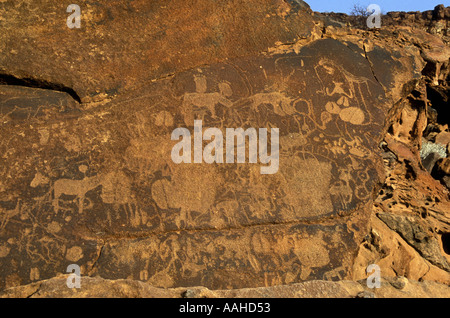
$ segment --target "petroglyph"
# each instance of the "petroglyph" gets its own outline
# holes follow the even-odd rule
[[[293,104],[294,99],[287,97],[283,93],[279,92],[272,92],[268,93],[259,93],[254,95],[250,98],[254,111],[258,111],[260,106],[266,104],[272,106],[275,113],[280,116],[293,115],[296,111]]]
[[[51,109],[55,109],[59,112],[64,113],[67,115],[78,113],[77,104],[69,94],[63,92],[44,89],[35,88],[12,85],[0,85],[0,117],[4,122],[8,122],[10,120],[20,121],[36,117],[46,116],[44,114]],[[45,144],[48,139],[48,135],[45,129],[41,131],[41,143]]]
[[[4,209],[5,208],[0,208],[0,230],[4,230],[8,224],[11,219],[20,214],[20,201],[18,201],[14,209],[10,210]]]
[[[338,115],[341,120],[356,125],[361,125],[368,122],[366,120],[367,108],[364,94],[361,94],[363,89],[367,89],[368,81],[367,79],[359,78],[346,71],[335,63],[327,60],[321,60],[315,68],[316,73],[325,89],[325,92],[328,96],[338,98],[335,100],[328,101],[325,106],[325,110],[330,114],[334,115]],[[355,106],[354,104],[358,103],[361,105]],[[330,82],[330,77],[333,80]]]
[[[228,83],[219,83],[218,88],[219,86],[220,92],[215,92],[207,93],[207,80],[205,76],[199,75],[194,75],[194,80],[196,88],[196,93],[186,93],[183,98],[182,108],[185,118],[186,125],[192,125],[194,118],[194,114],[198,114],[200,110],[205,108],[213,118],[216,118],[215,106],[219,104],[223,105],[227,107],[231,107],[234,104],[227,98],[233,94],[231,89]]]
[[[302,215],[307,217],[324,215],[331,212],[333,208],[329,191],[332,174],[331,173],[331,164],[327,162],[322,162],[315,158],[311,158],[304,160],[295,157],[288,165],[284,165],[284,168],[281,172],[285,183],[293,190],[288,192],[285,198],[286,203],[293,207],[302,207]],[[307,188],[304,184],[308,184]]]
[[[54,182],[53,187],[53,206],[56,213],[60,210],[60,206],[61,196],[75,196],[78,203],[78,212],[83,213],[84,209],[86,194],[98,187],[102,187],[100,198],[104,203],[113,204],[124,204],[130,202],[130,182],[127,176],[121,172],[115,172],[102,175],[98,175],[91,177],[86,177],[80,180],[64,179],[59,179]],[[36,178],[33,180],[36,185]]]
[[[214,203],[218,191],[218,187],[221,183],[221,179],[212,179],[209,177],[214,171],[214,167],[200,166],[190,166],[180,167],[173,176],[172,183],[164,179],[156,181],[152,186],[151,192],[152,196],[159,208],[164,209],[174,208],[175,209],[181,209],[179,214],[175,219],[175,223],[179,228],[183,224],[197,224],[196,219],[191,216],[189,212],[206,212]],[[193,188],[192,183],[198,185]],[[201,217],[201,214],[196,217]]]
[[[56,213],[59,211],[60,207],[59,203],[61,195],[76,196],[78,203],[79,209],[79,213],[82,213],[84,208],[84,201],[86,193],[92,190],[101,185],[100,176],[96,176],[94,177],[86,177],[82,180],[60,179],[56,181],[53,186],[53,206]]]
[[[118,171],[101,176],[100,181],[102,187],[102,191],[100,196],[101,200],[105,203],[112,204],[125,204],[130,202],[131,196],[131,192],[130,185],[131,181],[127,175],[121,171]]]
[[[2,179],[2,186],[10,195],[1,197],[0,206],[2,213],[0,235],[5,242],[0,245],[0,275],[2,285],[16,283],[15,271],[25,280],[38,277],[44,280],[69,261],[84,264],[92,275],[99,274],[105,278],[129,278],[142,280],[164,287],[199,285],[215,288],[231,288],[291,283],[312,279],[334,279],[350,277],[352,258],[362,238],[371,203],[373,189],[378,180],[374,151],[378,146],[376,139],[385,121],[386,99],[383,90],[373,77],[366,59],[336,40],[320,40],[291,53],[232,59],[179,73],[142,86],[137,90],[91,110],[76,120],[57,120],[45,131],[38,122],[21,126],[25,148],[38,149],[32,160],[6,151],[6,161],[12,158],[27,169],[9,171],[11,178]],[[279,129],[279,170],[272,174],[261,174],[261,165],[249,160],[252,151],[245,141],[245,160],[200,162],[174,163],[170,153],[179,140],[171,140],[171,133],[179,127],[190,131],[189,142],[195,142],[194,120],[202,120],[202,134],[210,127],[224,132],[228,129]],[[19,264],[16,254],[34,264],[39,273]],[[0,146],[17,141],[20,135],[14,132],[12,141],[0,141]],[[202,150],[213,140],[200,140]],[[11,233],[21,233],[13,241]],[[271,141],[265,144],[270,150]]]

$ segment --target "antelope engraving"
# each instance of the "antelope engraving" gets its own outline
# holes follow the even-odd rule
[[[86,193],[96,188],[101,185],[102,177],[97,175],[93,177],[86,177],[82,180],[62,179],[57,180],[54,184],[53,189],[54,196],[52,204],[56,213],[58,213],[59,209],[59,200],[62,194],[66,195],[75,196],[78,198],[79,213],[83,213],[84,200]]]

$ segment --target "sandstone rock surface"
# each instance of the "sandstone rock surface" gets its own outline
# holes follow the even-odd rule
[[[176,72],[234,57],[261,53],[277,41],[285,43],[309,37],[314,33],[314,21],[308,10],[281,0],[191,1],[180,0],[170,1],[160,0],[151,2],[143,0],[136,1],[104,0],[94,1],[80,0],[75,3],[81,7],[81,29],[69,29],[65,23],[70,14],[66,12],[68,4],[62,3],[56,4],[52,0],[22,1],[1,1],[0,6],[1,25],[0,46],[0,72],[21,79],[26,78],[53,83],[72,88],[84,102],[103,101],[122,92],[139,87],[142,83],[161,78]]]
[[[81,283],[83,287],[79,289],[67,289],[66,284],[67,277],[63,276],[31,284],[12,288],[4,291],[0,294],[1,298],[88,298],[96,297],[107,298],[241,298],[359,298],[369,294],[371,298],[448,298],[450,294],[450,286],[429,281],[421,282],[410,280],[403,277],[382,278],[380,289],[369,289],[364,281],[341,281],[337,282],[327,281],[311,281],[288,285],[242,289],[222,290],[211,290],[205,287],[179,288],[157,288],[141,281],[131,280],[107,280],[99,278],[89,277],[82,278]]]

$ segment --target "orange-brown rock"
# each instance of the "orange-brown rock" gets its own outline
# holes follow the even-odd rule
[[[211,290],[205,287],[179,288],[158,288],[143,282],[134,280],[108,280],[96,277],[86,277],[81,279],[81,288],[70,289],[66,287],[67,275],[48,280],[8,289],[0,293],[0,298],[48,298],[52,297],[65,298],[90,298],[94,297],[109,298],[184,298],[188,299],[195,298],[362,298],[366,297],[375,298],[448,298],[450,294],[450,286],[429,281],[420,282],[409,280],[404,277],[387,277],[381,279],[381,286],[378,290],[368,288],[365,281],[341,281],[337,282],[327,281],[311,281],[289,285],[229,290]]]
[[[450,143],[450,132],[446,131],[442,131],[436,136],[435,141],[435,142],[444,146],[445,147],[447,147]]]
[[[31,78],[37,81],[44,81],[72,88],[83,102],[101,101],[139,86],[143,83],[170,75],[176,72],[234,57],[257,54],[279,42],[286,43],[313,36],[315,29],[314,21],[306,6],[293,6],[282,0],[243,0],[197,1],[175,0],[170,2],[163,0],[152,1],[140,0],[136,1],[106,0],[87,1],[81,0],[75,3],[81,7],[81,28],[69,29],[65,22],[71,13],[66,13],[67,3],[56,4],[52,0],[22,1],[4,1],[0,3],[1,30],[0,37],[0,74],[6,74],[21,79]]]

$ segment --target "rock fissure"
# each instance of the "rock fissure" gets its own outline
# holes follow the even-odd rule
[[[71,88],[65,86],[61,84],[48,82],[48,81],[31,78],[21,78],[8,74],[0,73],[0,85],[8,85],[25,87],[32,88],[36,88],[53,91],[66,93],[72,97],[78,104],[82,103],[81,99],[75,91]]]

